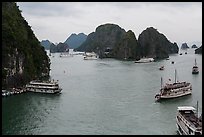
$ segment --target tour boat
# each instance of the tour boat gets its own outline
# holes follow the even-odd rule
[[[202,135],[202,113],[200,117],[198,117],[198,109],[197,107],[197,112],[195,112],[196,110],[194,107],[190,106],[181,106],[177,108],[176,124],[178,133],[181,135]]]
[[[61,93],[61,89],[62,90],[59,86],[58,81],[54,81],[55,80],[51,81],[32,81],[28,84],[26,86],[26,90],[29,91],[33,92],[46,93]]]
[[[86,52],[84,55],[85,55],[84,58],[84,60],[97,60],[98,58],[97,54],[93,52],[89,53]]]
[[[198,67],[196,62],[196,58],[195,60],[195,64],[192,69],[192,74],[198,74],[199,72]]]
[[[188,95],[190,95],[192,92],[192,87],[191,83],[185,81],[183,82],[176,81],[176,69],[175,72],[175,82],[173,83],[166,83],[166,84],[164,87],[162,83],[162,77],[161,80],[161,86],[160,93],[156,94],[155,97],[157,101],[161,100],[162,99],[169,99],[183,96]],[[169,80],[170,82],[170,79]]]
[[[154,58],[142,58],[139,60],[134,62],[137,63],[144,63],[153,62],[154,60]]]

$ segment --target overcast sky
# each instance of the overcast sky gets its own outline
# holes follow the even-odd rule
[[[202,2],[154,2],[153,3],[147,2],[80,2],[17,2],[17,4],[22,11],[22,15],[27,21],[31,27],[39,41],[47,39],[54,43],[64,42],[73,32],[77,34],[82,32],[87,35],[95,31],[96,27],[102,24],[109,23],[113,23],[118,25],[127,31],[132,30],[135,34],[136,38],[138,39],[139,34],[148,27],[152,27],[156,28],[159,32],[164,34],[171,42],[183,43],[184,42],[192,42],[197,41],[202,42]]]

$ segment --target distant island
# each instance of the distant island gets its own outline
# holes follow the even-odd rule
[[[56,45],[52,43],[50,46],[50,53],[63,52],[69,52],[69,45],[65,43],[60,42],[60,43]]]
[[[95,52],[99,55],[100,58],[111,58],[131,60],[139,60],[140,58],[147,57],[151,57],[157,59],[169,58],[169,54],[175,53],[179,53],[178,52],[179,49],[177,44],[176,43],[172,43],[162,34],[152,27],[148,28],[142,32],[139,36],[138,41],[136,38],[134,32],[130,30],[126,32],[124,29],[119,26],[115,24],[105,24],[98,26],[95,31],[89,34],[85,42],[79,47],[75,49],[76,51]]]
[[[69,46],[69,48],[74,49],[80,47],[78,46],[82,46],[81,45],[86,39],[87,37],[88,36],[83,33],[79,33],[78,35],[74,33],[72,34],[68,37],[64,43],[68,44]]]
[[[53,43],[48,40],[43,40],[39,43],[47,50],[50,50],[50,45]]]
[[[193,48],[199,48],[194,44],[190,47]]]
[[[188,49],[189,48],[187,44],[188,43],[182,43],[181,48],[182,49]]]

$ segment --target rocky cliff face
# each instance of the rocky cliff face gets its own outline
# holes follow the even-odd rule
[[[86,39],[87,37],[88,36],[83,33],[79,33],[78,35],[74,33],[75,34],[71,34],[64,43],[68,44],[71,49],[74,49],[80,47],[78,46],[82,46],[81,45]]]
[[[40,43],[33,33],[30,27],[26,21],[22,16],[15,2],[2,2],[2,88],[7,88],[12,87],[21,86],[25,84],[29,81],[33,79],[38,79],[43,78],[49,76],[50,63],[49,59]]]
[[[136,55],[137,54],[133,51],[137,45],[137,42],[134,33],[131,31],[127,32],[123,29],[117,25],[113,24],[103,24],[105,25],[100,25],[100,26],[96,28],[96,31],[88,35],[88,36],[85,42],[78,48],[76,50],[82,51],[86,51],[88,52],[93,51],[99,54],[99,57],[102,58],[108,57],[122,59],[130,59],[135,57]]]
[[[151,27],[143,31],[139,36],[138,41],[141,48],[141,56],[144,57],[152,57],[156,59],[161,59],[170,57],[169,56],[169,54],[175,53],[179,53],[178,52],[179,49],[177,44],[176,43],[172,43],[162,34],[158,32],[155,28]]]
[[[119,59],[123,59],[136,60],[141,58],[142,57],[151,57],[157,59],[169,58],[169,54],[175,53],[179,53],[178,52],[179,49],[177,44],[176,43],[172,43],[162,34],[152,27],[148,28],[139,35],[138,42],[134,34],[131,30],[127,32],[125,30],[114,24],[105,24],[96,28],[96,31],[89,34],[86,41],[78,48],[75,50],[84,51],[88,51],[86,52],[93,51],[97,53],[98,53],[101,58],[108,57],[116,58]]]

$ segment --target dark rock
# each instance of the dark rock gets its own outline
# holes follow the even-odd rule
[[[176,43],[172,43],[162,34],[158,32],[155,28],[151,27],[143,31],[139,36],[138,41],[141,48],[141,56],[144,57],[151,57],[157,59],[169,58],[169,54],[178,53],[178,51],[179,49],[177,44]]]
[[[195,54],[202,54],[202,44],[200,47],[195,50]]]
[[[15,2],[2,2],[2,58],[2,89],[5,88],[16,87],[25,85],[28,82],[33,79],[40,79],[44,77],[48,77],[50,69],[50,61],[44,49],[40,44],[39,40],[35,36],[31,28],[28,24],[26,20],[22,17],[21,12]]]
[[[191,48],[198,48],[194,43]]]
[[[189,48],[187,44],[188,43],[182,43],[181,49],[185,49]]]

